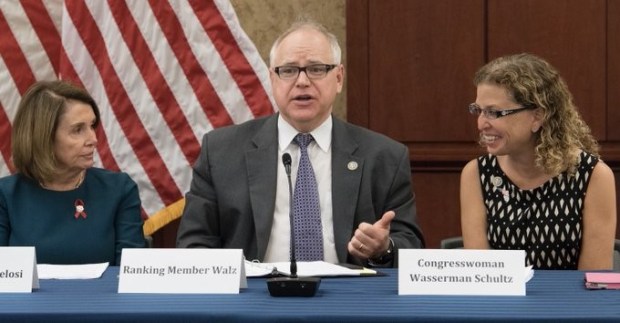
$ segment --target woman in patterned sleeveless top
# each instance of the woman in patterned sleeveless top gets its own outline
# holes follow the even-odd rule
[[[469,111],[477,117],[477,126],[480,134],[479,142],[489,153],[471,161],[462,169],[460,194],[462,231],[465,249],[507,249],[526,250],[526,264],[538,269],[571,269],[588,270],[611,269],[616,225],[616,208],[614,176],[610,168],[599,159],[598,145],[589,128],[581,118],[564,81],[553,67],[541,58],[528,54],[521,54],[494,59],[475,74],[474,84],[477,88],[476,101],[469,106]]]

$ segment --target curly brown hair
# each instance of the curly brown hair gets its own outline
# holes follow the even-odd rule
[[[554,67],[540,57],[526,53],[500,57],[486,64],[475,74],[474,85],[485,83],[501,86],[507,90],[514,101],[524,107],[535,106],[543,111],[543,121],[540,129],[537,133],[535,152],[536,157],[535,164],[550,174],[559,174],[566,171],[569,175],[574,175],[579,161],[579,155],[581,151],[585,151],[599,158],[599,147],[589,128],[581,117],[565,82]]]

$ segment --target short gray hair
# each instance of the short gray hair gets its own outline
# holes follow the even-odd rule
[[[313,29],[321,33],[328,39],[331,48],[333,61],[332,64],[341,64],[341,48],[338,42],[337,37],[328,30],[322,25],[317,22],[310,19],[301,17],[295,22],[283,33],[277,38],[271,48],[269,55],[269,63],[270,67],[273,67],[273,62],[275,55],[276,49],[285,38],[292,33],[298,30],[306,28]]]

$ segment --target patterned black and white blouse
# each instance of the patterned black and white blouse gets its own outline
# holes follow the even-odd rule
[[[578,168],[574,176],[558,175],[535,189],[523,190],[514,185],[501,169],[494,155],[479,156],[478,163],[484,201],[487,213],[487,238],[492,249],[526,250],[526,265],[532,265],[536,269],[577,269],[582,239],[582,213],[586,192],[592,171],[599,159],[582,151]]]

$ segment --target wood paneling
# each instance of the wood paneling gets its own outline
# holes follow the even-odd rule
[[[412,178],[416,195],[416,204],[419,223],[423,231],[428,248],[438,248],[441,239],[461,235],[460,220],[459,187],[460,172],[440,172],[436,173],[426,172],[414,172]]]
[[[584,119],[598,140],[605,140],[606,116],[606,18],[606,0],[488,0],[488,52],[489,60],[503,55],[527,52],[541,56],[556,68],[567,83],[576,103]]]
[[[347,52],[354,51],[354,55],[347,55],[347,66],[345,70],[346,74],[347,100],[348,106],[354,106],[356,109],[347,109],[347,120],[355,124],[367,126],[369,121],[369,102],[368,97],[369,93],[369,66],[368,53],[369,55],[368,11],[369,7],[368,0],[359,0],[353,5],[347,5],[346,10]]]
[[[369,15],[369,73],[367,77],[370,83],[369,100],[369,127],[402,142],[428,142],[457,141],[471,142],[476,135],[466,107],[474,99],[475,91],[471,81],[474,72],[484,61],[484,0],[459,1],[447,0],[424,1],[383,0],[370,2]]]
[[[178,229],[180,222],[180,217],[160,229],[154,233],[152,237],[153,239],[153,248],[176,248],[176,238]]]
[[[607,137],[609,140],[620,141],[620,0],[608,0],[607,17],[608,24],[607,35],[607,88],[607,115],[608,115],[606,127],[607,131]]]

